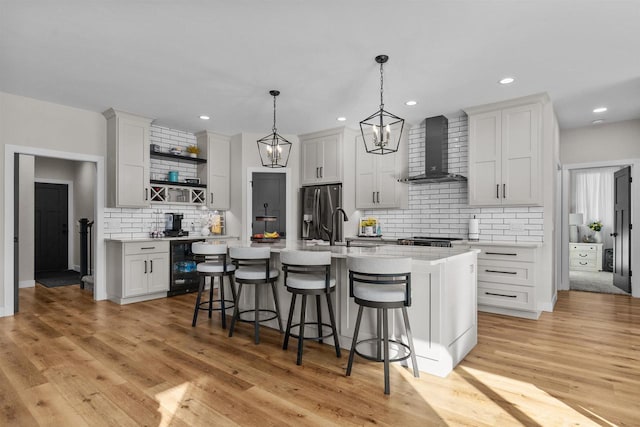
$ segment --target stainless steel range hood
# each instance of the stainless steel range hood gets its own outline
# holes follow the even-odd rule
[[[425,119],[425,173],[397,180],[400,182],[413,184],[454,182],[467,181],[467,178],[461,175],[448,172],[448,119],[442,115]]]

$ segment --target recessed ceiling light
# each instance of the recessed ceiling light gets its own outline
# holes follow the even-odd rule
[[[515,78],[511,77],[505,77],[498,82],[503,85],[507,85],[513,83],[515,80]]]
[[[405,105],[409,106],[413,106],[417,105],[417,101],[411,100],[405,102]]]
[[[604,119],[596,119],[598,120],[593,120],[592,123],[594,125],[600,124],[604,122]]]
[[[598,107],[594,109],[593,108],[593,113],[602,113],[607,111],[607,107]]]
[[[346,121],[346,117],[341,117],[343,116],[339,117],[338,116],[337,120],[343,122],[341,121]]]
[[[205,115],[200,115],[199,118],[203,120],[209,120],[210,118],[209,116]]]

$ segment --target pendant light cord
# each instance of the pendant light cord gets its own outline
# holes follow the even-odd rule
[[[380,66],[380,110],[383,110],[384,108],[383,97],[383,63],[381,63]]]
[[[276,96],[273,96],[273,125],[272,130],[274,134],[277,133],[276,124]]]

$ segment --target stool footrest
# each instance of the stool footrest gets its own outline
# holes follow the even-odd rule
[[[378,343],[379,341],[381,348],[381,353],[383,352],[383,340],[379,338],[371,338],[369,339],[361,340],[356,343],[355,353],[364,358],[371,361],[380,362],[384,361],[383,355],[381,354],[381,357],[373,356],[363,353],[357,349],[358,345],[371,342]],[[388,339],[389,344],[396,344],[406,349],[407,354],[401,357],[394,358],[389,360],[389,362],[393,362],[402,361],[408,359],[411,355],[411,351],[409,345],[397,340]]]
[[[204,301],[199,304],[198,309],[200,310],[204,310],[208,311],[209,309],[209,301]],[[225,299],[225,310],[234,308],[235,304],[233,300],[229,300]],[[212,311],[220,311],[223,309],[219,306],[216,307],[213,303],[220,303],[220,299],[211,301],[212,307]],[[227,306],[226,303],[230,303]]]
[[[306,336],[302,338],[305,340],[313,340],[317,341],[325,339],[333,336],[332,332],[325,335],[311,336]],[[305,328],[309,326],[312,327],[317,327],[319,323],[310,321],[310,322],[304,322]],[[300,338],[299,334],[295,334],[290,331],[289,335],[294,338],[298,339]],[[321,323],[322,327],[330,328],[331,329],[333,325],[325,323]],[[300,326],[300,323],[290,325],[290,329]]]
[[[263,319],[256,319],[259,323],[271,320],[278,318],[278,314],[275,310],[265,309],[259,309],[257,313],[269,313],[273,315]],[[255,314],[256,310],[252,309],[245,310],[240,310],[238,313],[238,321],[250,323],[254,323],[255,319],[242,319],[242,315],[246,313],[251,313]]]

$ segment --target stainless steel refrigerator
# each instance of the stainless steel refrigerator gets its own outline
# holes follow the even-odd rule
[[[342,206],[342,191],[341,184],[329,184],[316,186],[302,187],[301,191],[302,203],[301,216],[300,220],[301,228],[301,235],[303,239],[315,239],[330,240],[330,234],[333,230],[332,220],[332,216],[335,209]],[[342,241],[343,233],[342,221],[335,221],[338,223],[334,235],[336,241]]]

